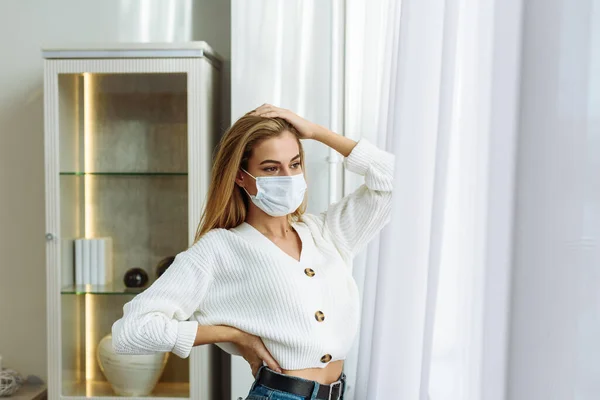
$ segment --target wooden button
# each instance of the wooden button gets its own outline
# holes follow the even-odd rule
[[[315,317],[317,321],[322,322],[325,318],[324,313],[320,311],[318,311],[315,313]]]
[[[321,362],[325,363],[329,362],[332,358],[333,357],[329,354],[326,354],[322,356],[320,360]]]
[[[313,271],[311,268],[306,268],[304,271],[307,276],[311,277],[315,275],[314,269]]]

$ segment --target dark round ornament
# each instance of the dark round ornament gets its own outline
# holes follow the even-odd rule
[[[127,271],[124,276],[124,283],[126,287],[133,288],[137,288],[142,287],[146,285],[148,281],[148,275],[144,269],[140,268],[132,268]]]
[[[175,256],[169,256],[159,261],[159,262],[156,267],[156,277],[159,278],[173,262],[175,260]]]

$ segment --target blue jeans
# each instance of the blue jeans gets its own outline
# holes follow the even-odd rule
[[[258,384],[256,378],[252,385],[249,394],[244,400],[315,400],[320,386],[318,382],[294,376],[286,375],[291,378],[302,381],[309,381],[315,384],[313,391],[310,397],[301,396],[296,394],[274,389],[261,384]],[[265,368],[271,369],[267,366],[262,364],[257,373],[257,377],[259,376],[262,369]],[[342,372],[340,380],[343,376],[345,380],[346,375]],[[339,400],[345,399],[343,393]],[[344,386],[344,392],[345,390],[345,384]],[[272,371],[276,373],[278,372]]]

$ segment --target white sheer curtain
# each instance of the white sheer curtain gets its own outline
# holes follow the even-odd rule
[[[511,241],[513,182],[512,178],[517,106],[520,1],[482,2],[474,0],[373,0],[346,2],[346,106],[345,135],[354,138],[367,137],[396,154],[395,208],[391,223],[355,262],[354,273],[364,296],[361,332],[345,368],[351,379],[347,399],[420,399],[461,400],[503,399]],[[349,192],[362,182],[347,174],[345,192]]]

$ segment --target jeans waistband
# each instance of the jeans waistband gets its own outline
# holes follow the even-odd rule
[[[270,381],[278,376],[277,380],[283,381],[276,385],[284,385],[280,390],[295,392],[295,391],[302,392],[297,394],[307,396],[312,389],[318,399],[339,398],[336,396],[330,398],[331,394],[342,396],[345,390],[346,382],[346,374],[342,371],[337,380],[329,384],[322,384],[316,381],[291,375],[285,375],[272,370],[265,365],[262,365],[257,372],[256,377],[251,389],[251,392],[257,384],[263,384],[264,378],[260,380],[261,374],[268,372],[273,378],[267,379]],[[291,384],[291,381],[297,381],[299,385],[292,385],[296,389],[292,389],[284,384],[287,380],[288,384]],[[267,384],[266,388],[276,384],[272,381],[271,384]]]

